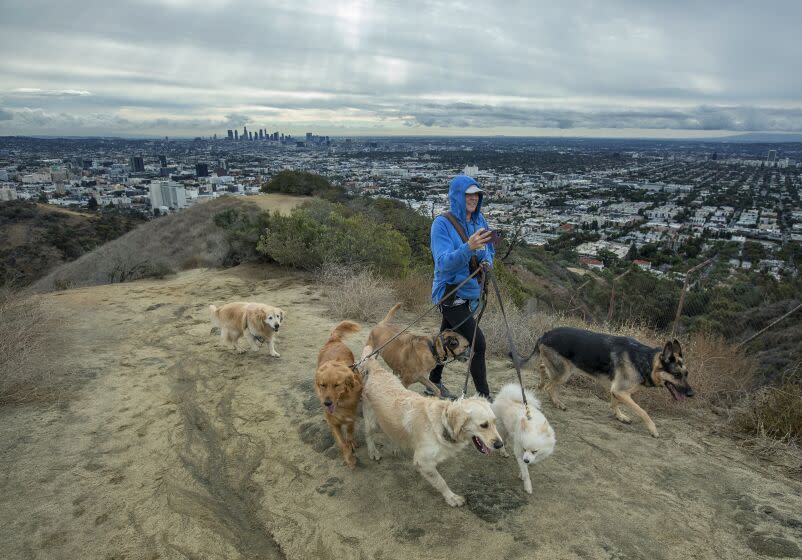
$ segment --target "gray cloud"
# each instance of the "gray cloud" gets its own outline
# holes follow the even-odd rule
[[[802,131],[802,109],[778,109],[755,107],[726,107],[700,106],[683,110],[666,108],[658,110],[601,110],[589,111],[511,107],[456,103],[445,105],[430,104],[407,106],[405,113],[407,126],[459,128],[471,128],[520,127],[570,129],[574,128],[593,129],[641,129],[767,131]]]
[[[187,0],[83,0],[67,3],[50,0],[29,0],[23,3],[0,3],[0,50],[15,54],[0,60],[0,91],[6,111],[14,111],[15,119],[0,124],[0,133],[13,132],[19,126],[77,126],[93,130],[104,122],[131,130],[189,130],[192,134],[261,123],[295,130],[356,127],[401,130],[408,127],[451,128],[638,128],[665,130],[799,130],[799,110],[802,105],[802,77],[796,70],[802,54],[797,28],[802,16],[802,2],[777,0],[770,7],[740,0],[641,2],[635,0],[483,3],[310,0],[292,3],[250,0],[191,2]],[[55,118],[35,118],[38,110]]]

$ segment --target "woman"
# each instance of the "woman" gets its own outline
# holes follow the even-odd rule
[[[449,197],[450,211],[462,227],[468,239],[464,241],[447,217],[439,216],[433,221],[431,232],[431,249],[434,261],[434,277],[431,300],[436,303],[471,274],[470,265],[471,258],[475,256],[482,267],[489,270],[493,263],[494,249],[491,243],[492,234],[481,212],[483,191],[475,180],[469,176],[458,175],[449,184]],[[471,314],[478,307],[481,290],[477,275],[459,288],[458,292],[439,305],[443,317],[440,330],[451,328],[463,335],[468,341],[472,340],[476,323]],[[485,339],[481,329],[477,329],[470,371],[477,393],[489,399],[490,393],[486,378],[485,349]],[[429,379],[439,388],[443,397],[454,398],[442,383],[442,364],[431,370]]]

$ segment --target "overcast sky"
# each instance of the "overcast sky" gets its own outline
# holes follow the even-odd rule
[[[718,135],[723,131],[802,131],[802,1],[678,0],[590,0],[474,2],[337,0],[277,2],[240,0],[0,0],[0,134],[155,136],[225,135],[227,128],[263,128],[299,134],[481,134],[694,137]]]

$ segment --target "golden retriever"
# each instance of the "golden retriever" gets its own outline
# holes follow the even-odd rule
[[[274,357],[281,357],[275,348],[275,335],[284,319],[285,314],[282,309],[261,303],[234,302],[218,307],[214,305],[209,306],[210,313],[213,326],[220,328],[220,334],[222,342],[237,352],[245,352],[237,347],[238,340],[244,335],[252,350],[259,351],[261,341],[266,341],[269,346],[269,354]]]
[[[344,337],[360,330],[360,325],[350,321],[342,321],[333,330],[328,340],[321,349],[318,356],[318,365],[315,375],[315,390],[323,408],[324,417],[348,467],[355,468],[356,458],[353,452],[357,445],[353,435],[358,406],[361,396],[363,387],[361,374],[353,368],[354,356],[350,349],[343,342]]]
[[[405,388],[417,381],[429,388],[439,398],[441,390],[429,380],[428,375],[435,366],[443,363],[450,357],[457,359],[466,359],[470,343],[460,334],[451,330],[445,330],[433,337],[429,337],[407,333],[402,334],[381,349],[380,354],[386,363],[401,380]],[[402,305],[398,303],[391,308],[383,319],[370,332],[367,344],[375,349],[399,333],[402,329],[388,323]]]
[[[414,465],[425,479],[440,492],[450,506],[462,506],[466,500],[452,491],[437,470],[437,465],[463,449],[471,439],[478,451],[487,455],[493,448],[500,449],[504,445],[496,427],[496,418],[489,402],[481,397],[462,398],[456,401],[450,401],[428,398],[405,388],[399,378],[381,367],[375,358],[366,361],[364,366],[366,373],[363,408],[365,423],[365,434],[370,458],[377,461],[382,459],[371,434],[377,423],[396,446],[412,450]],[[369,345],[363,349],[362,358],[373,352]]]

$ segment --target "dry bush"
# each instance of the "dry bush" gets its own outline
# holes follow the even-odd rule
[[[750,437],[749,446],[769,452],[775,443],[783,445],[802,443],[802,380],[798,377],[799,363],[791,371],[787,371],[779,385],[764,386],[747,394],[743,400],[733,408],[730,418],[730,426],[736,431]]]
[[[54,362],[48,355],[53,348],[63,348],[63,341],[59,339],[58,330],[52,326],[59,323],[52,310],[44,305],[38,297],[25,297],[9,290],[0,290],[0,403],[21,402],[41,399],[53,394],[56,390],[58,379]]]
[[[648,410],[657,410],[665,412],[680,412],[685,408],[712,407],[716,410],[729,408],[739,401],[747,390],[752,386],[754,373],[757,365],[756,360],[725,340],[719,334],[702,332],[692,334],[687,341],[680,340],[689,372],[688,381],[697,394],[694,398],[679,402],[674,401],[666,391],[642,391],[638,393],[638,402],[644,404]],[[656,346],[664,344],[668,337],[651,339]]]
[[[398,302],[402,303],[404,309],[410,311],[421,312],[432,304],[431,300],[432,280],[431,274],[427,274],[417,271],[410,271],[405,277],[397,279],[392,282],[396,296]]]
[[[345,318],[372,323],[379,321],[396,302],[395,296],[388,282],[377,275],[369,269],[356,269],[343,265],[332,263],[325,263],[320,272],[320,279],[324,286],[327,305],[331,313],[338,318]]]
[[[175,214],[153,220],[81,257],[74,261],[62,265],[34,284],[32,288],[34,292],[44,292],[71,287],[78,287],[130,281],[142,278],[159,278],[187,267],[213,267],[223,265],[230,249],[224,233],[214,222],[214,216],[227,208],[242,208],[246,211],[259,211],[253,204],[233,197],[223,197],[215,200],[199,204]]]

